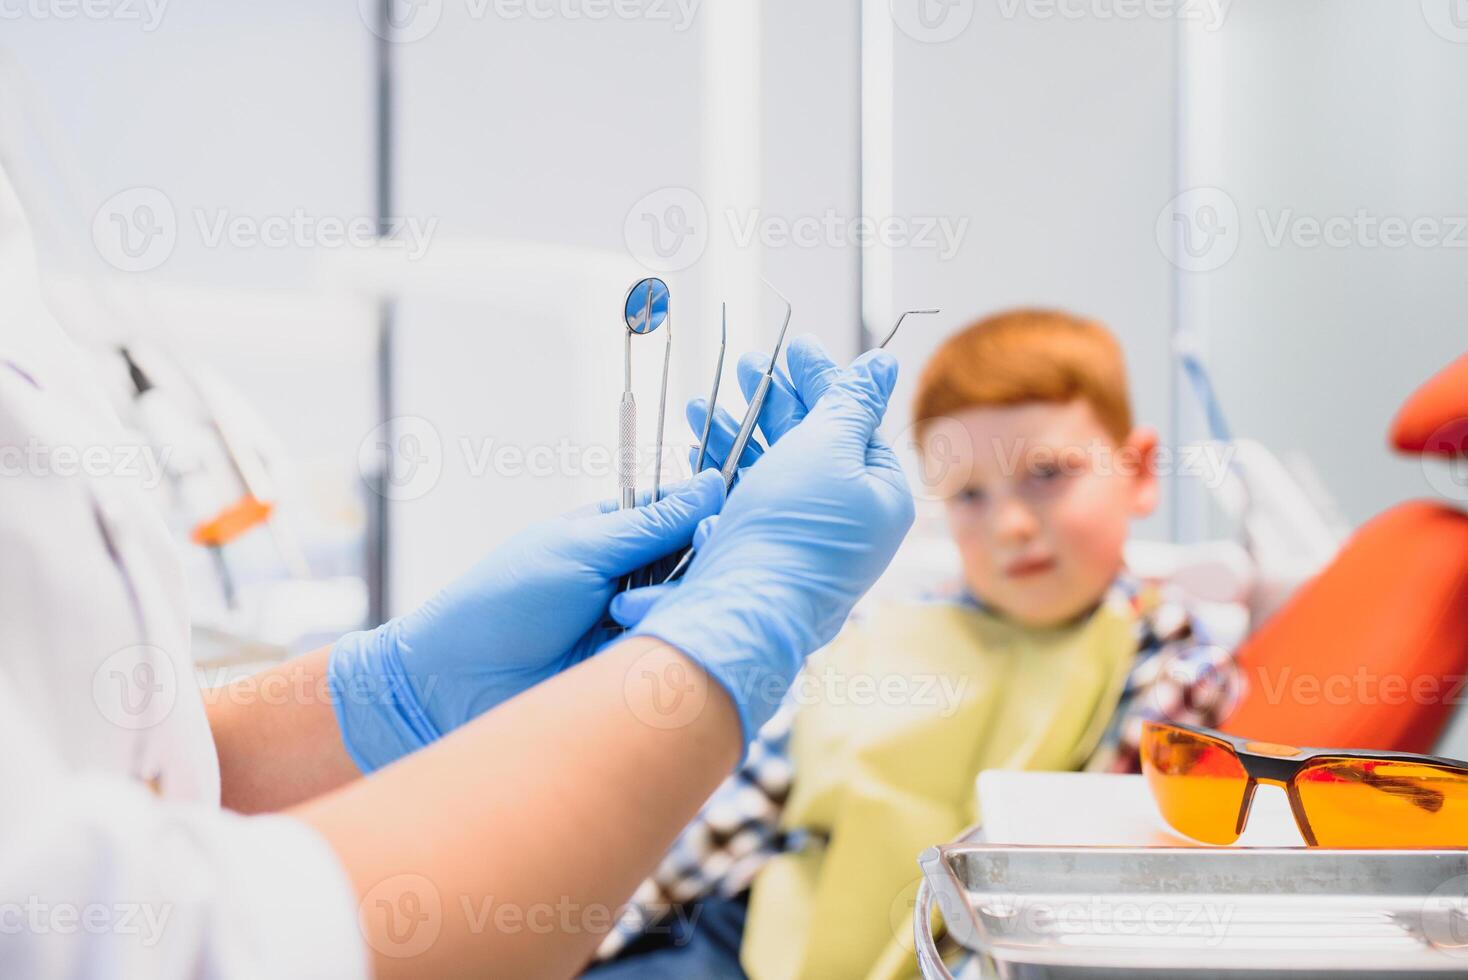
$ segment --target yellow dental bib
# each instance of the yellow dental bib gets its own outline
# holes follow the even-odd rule
[[[810,832],[811,841],[803,850],[774,858],[755,879],[740,961],[753,980],[887,980],[918,975],[910,950],[911,904],[918,878],[917,855],[928,846],[947,841],[978,819],[973,782],[981,769],[1078,770],[1096,748],[1114,711],[1138,646],[1131,611],[1105,605],[1076,625],[1053,629],[1026,628],[966,605],[884,605],[868,620],[852,626],[809,662],[795,689],[800,706],[790,743],[796,778],[781,824]]]

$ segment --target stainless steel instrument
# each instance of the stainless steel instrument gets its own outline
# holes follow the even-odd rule
[[[709,437],[715,415],[723,368],[727,347],[727,303],[721,305],[721,339],[718,357],[710,394],[707,400],[707,414],[700,437],[699,448],[693,469],[694,476],[702,471],[707,455]]]
[[[619,439],[618,468],[621,508],[636,507],[637,430],[635,397],[632,388],[632,336],[652,333],[668,319],[670,311],[670,292],[666,284],[659,278],[646,278],[635,283],[628,292],[624,302],[625,341],[624,346],[624,389],[619,405]],[[669,357],[671,348],[671,324],[665,351],[659,426],[658,464],[659,475],[661,470],[662,411],[665,407]],[[661,490],[655,475],[655,495]]]
[[[731,487],[738,469],[738,462],[751,437],[759,415],[773,379],[793,311],[790,301],[767,280],[761,280],[778,297],[785,308],[784,319],[764,373],[751,398],[737,434],[722,468],[721,474],[727,488]]]
[[[885,338],[878,344],[876,349],[885,349],[887,345],[895,336],[906,318],[913,315],[934,315],[942,313],[940,309],[921,309],[905,311],[899,316]]]

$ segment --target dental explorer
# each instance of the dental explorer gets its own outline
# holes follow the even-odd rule
[[[909,310],[904,312],[899,316],[891,329],[884,339],[877,345],[876,349],[884,349],[887,345],[895,336],[903,322],[908,316],[915,315],[935,315],[941,313],[941,309],[920,309],[918,310]]]
[[[740,428],[721,472],[726,488],[731,488],[738,468],[738,462],[749,441],[771,384],[793,311],[790,301],[767,280],[762,277],[762,281],[780,300],[785,308],[784,320],[765,371],[750,401]]]
[[[721,342],[710,394],[707,403],[707,414],[700,438],[699,449],[693,469],[694,476],[701,472],[707,455],[709,437],[716,408],[727,347],[727,303],[722,303],[721,308]]]
[[[775,361],[784,338],[783,327],[770,363],[750,404],[750,410],[746,415],[723,471],[727,488],[732,481],[731,461],[737,461],[747,444],[752,426],[751,420],[757,417],[772,379]],[[884,339],[878,344],[876,349],[884,349],[895,336],[906,318],[912,315],[934,315],[940,313],[940,309],[906,310],[898,318]],[[683,555],[678,563],[664,580],[664,584],[674,581],[685,572],[693,557],[695,551],[690,547]],[[701,465],[714,410],[711,398],[708,418],[705,423],[703,441],[698,459]],[[779,295],[787,307],[785,326],[789,326],[790,304],[767,280],[765,284]],[[695,473],[699,472],[700,467],[695,467]]]

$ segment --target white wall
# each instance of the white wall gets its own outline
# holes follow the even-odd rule
[[[525,523],[616,492],[616,473],[605,468],[615,444],[623,346],[620,310],[624,291],[643,271],[626,250],[623,227],[633,203],[658,188],[698,184],[700,26],[641,21],[505,20],[463,4],[447,3],[440,24],[425,38],[395,46],[398,82],[396,211],[438,219],[442,243],[454,243],[452,256],[439,247],[426,263],[431,270],[449,264],[466,287],[445,287],[410,279],[398,310],[395,411],[431,424],[444,444],[444,473],[427,493],[392,504],[391,602],[395,611],[411,607]],[[480,450],[511,444],[528,450],[563,442],[593,475],[540,478],[509,464],[480,468]],[[490,242],[575,246],[578,256],[542,263],[542,275],[524,282],[525,297],[504,298],[526,269],[508,274]],[[644,441],[651,446],[664,337],[638,338],[635,369]],[[684,360],[699,321],[689,274],[671,274],[678,369],[671,382],[681,394]],[[675,402],[668,425],[682,432]]]
[[[309,244],[272,247],[209,242],[206,230],[223,218],[257,221],[294,213],[344,219],[372,215],[371,38],[353,5],[315,5],[266,0],[245,6],[179,2],[162,4],[160,20],[8,18],[0,22],[0,142],[36,228],[46,272],[103,281],[101,296],[124,310],[87,305],[89,321],[68,324],[77,332],[106,338],[156,332],[240,382],[291,447],[303,457],[332,456],[354,478],[356,447],[370,412],[370,321],[354,303],[328,303],[312,293],[330,253]],[[146,271],[122,272],[106,264],[92,239],[93,219],[114,193],[145,187],[163,193],[174,209],[177,238],[170,255]],[[79,289],[59,298],[82,308]],[[141,14],[148,8],[139,4],[111,6]],[[59,4],[6,9],[64,9]]]
[[[743,409],[733,367],[742,351],[769,347],[779,322],[776,302],[757,282],[765,274],[795,301],[791,332],[815,331],[842,355],[854,352],[858,290],[856,249],[824,242],[807,246],[738,240],[749,221],[784,227],[829,208],[853,216],[857,199],[856,14],[838,4],[798,5],[706,0],[689,20],[506,19],[447,2],[438,25],[422,39],[396,46],[399,101],[397,211],[438,219],[441,246],[409,277],[399,311],[396,413],[428,421],[444,447],[442,474],[429,493],[394,503],[392,606],[405,609],[530,520],[617,493],[614,472],[593,469],[615,446],[623,344],[619,313],[624,291],[638,276],[659,272],[673,288],[675,337],[667,419],[667,480],[687,471],[684,401],[707,393],[715,358],[720,301],[728,299],[730,340],[720,404]],[[653,446],[663,336],[637,339],[634,366],[642,443]],[[506,444],[542,450],[568,443],[576,470],[540,476],[484,460],[481,449]],[[685,208],[696,229],[691,244],[660,267],[634,239],[649,217],[675,243],[673,206]],[[506,256],[528,244],[543,249],[536,284],[521,291],[543,296],[538,313],[512,287],[526,268],[506,268]],[[644,467],[638,485],[651,488],[651,469]]]
[[[796,301],[793,332],[813,330],[841,357],[858,347],[862,251],[847,235],[874,180],[885,180],[885,215],[964,228],[956,253],[909,246],[867,258],[867,307],[943,306],[942,318],[911,321],[894,347],[907,370],[888,431],[903,430],[915,373],[938,340],[974,317],[1014,304],[1052,303],[1102,318],[1123,338],[1139,417],[1174,435],[1168,344],[1175,280],[1156,231],[1179,184],[1223,187],[1242,215],[1237,253],[1215,270],[1181,276],[1183,325],[1200,329],[1235,427],[1284,451],[1306,449],[1354,522],[1396,499],[1431,492],[1418,464],[1386,453],[1383,432],[1402,395],[1461,348],[1462,249],[1269,248],[1254,212],[1454,217],[1468,213],[1462,181],[1468,134],[1454,123],[1468,47],[1433,33],[1419,6],[1336,0],[1234,0],[1221,32],[1164,18],[1125,19],[1049,12],[1048,3],[980,2],[957,36],[934,44],[885,19],[882,89],[886,128],[860,129],[862,36],[859,4],[707,0],[666,21],[503,20],[491,5],[447,1],[428,35],[398,47],[397,213],[436,223],[428,256],[410,267],[314,248],[211,247],[201,240],[196,214],[372,214],[372,40],[356,4],[312,6],[265,0],[242,9],[175,0],[155,30],[113,21],[4,20],[0,42],[41,95],[0,88],[0,109],[42,107],[74,168],[59,167],[26,136],[29,190],[46,212],[47,259],[65,272],[107,272],[90,241],[91,218],[113,192],[138,185],[163,190],[181,215],[177,248],[158,269],[119,278],[153,318],[245,380],[267,417],[303,452],[352,460],[369,420],[371,318],[352,302],[318,307],[320,288],[401,289],[396,410],[428,419],[441,436],[443,476],[428,494],[394,503],[394,607],[417,600],[525,521],[613,491],[611,474],[558,479],[473,473],[464,451],[573,441],[583,450],[610,447],[622,346],[616,316],[623,289],[648,263],[626,238],[644,216],[669,217],[660,189],[688,188],[703,207],[704,252],[667,273],[678,302],[668,437],[685,442],[680,403],[707,390],[720,299],[731,299],[725,406],[740,407],[732,366],[740,351],[768,346],[778,319],[756,276],[766,274]],[[760,237],[744,248],[734,241],[727,208],[770,229],[834,222],[812,245]],[[644,439],[650,443],[662,338],[637,345]],[[217,318],[198,315],[208,292],[251,297]],[[1188,36],[1183,125],[1178,126],[1178,35]],[[1142,526],[1143,535],[1168,536],[1168,512]],[[860,172],[874,148],[888,170]],[[871,0],[883,17],[904,5]]]
[[[772,344],[779,309],[757,278],[766,274],[797,303],[791,332],[814,331],[841,357],[855,353],[858,262],[850,243],[738,243],[735,226],[753,220],[778,230],[833,210],[846,220],[857,215],[857,16],[845,4],[767,4],[733,0],[648,5],[654,16],[626,21],[497,17],[499,6],[456,0],[418,5],[424,36],[396,45],[395,213],[433,227],[428,253],[419,261],[316,249],[210,246],[202,242],[195,215],[373,215],[373,36],[361,13],[369,2],[319,6],[266,2],[235,8],[172,0],[154,29],[119,21],[3,20],[0,40],[33,80],[75,172],[58,188],[47,153],[28,160],[52,269],[119,280],[108,298],[241,382],[292,447],[308,456],[333,452],[353,479],[358,445],[372,440],[371,300],[380,290],[399,291],[395,412],[426,421],[437,439],[437,482],[392,501],[392,608],[409,607],[525,522],[615,492],[614,475],[501,475],[482,466],[494,449],[573,446],[580,467],[613,445],[622,344],[617,312],[628,283],[651,270],[626,240],[643,215],[668,220],[663,188],[688,188],[704,207],[701,254],[674,257],[675,344],[668,418],[669,443],[688,444],[682,402],[708,390],[721,299],[730,299],[730,342],[722,404],[742,407],[733,367],[740,353]],[[177,214],[178,244],[158,268],[123,276],[103,263],[90,238],[92,218],[113,193],[136,186],[161,190]],[[644,443],[652,444],[662,337],[639,342],[636,367]],[[319,287],[356,296],[349,314],[320,306]],[[79,319],[116,319],[67,293]],[[30,96],[0,89],[0,102],[31,104]],[[688,464],[670,447],[669,479]],[[226,309],[206,317],[211,295]]]
[[[241,392],[284,448],[279,518],[292,530],[317,575],[359,575],[363,567],[364,487],[358,471],[358,445],[372,428],[374,302],[363,291],[332,289],[326,273],[342,252],[321,236],[288,234],[283,244],[211,235],[224,222],[261,230],[270,222],[370,221],[373,213],[371,37],[354,4],[300,4],[276,0],[237,5],[155,0],[147,4],[10,4],[0,19],[0,163],[11,172],[33,224],[54,310],[72,337],[88,345],[153,344],[217,372]],[[124,270],[108,263],[93,233],[95,221],[108,232],[112,218],[131,220],[143,199],[174,236],[151,239],[144,269]],[[279,578],[284,566],[268,535],[251,534],[230,548],[229,560],[239,583]],[[212,568],[202,550],[187,548],[196,615],[217,605]],[[331,628],[354,624],[350,600],[344,612],[314,601],[317,622],[340,615]]]
[[[1367,0],[1234,0],[1223,32],[1191,32],[1188,58],[1195,67],[1189,98],[1188,184],[1216,187],[1237,210],[1236,238],[1223,239],[1204,270],[1183,276],[1189,328],[1201,330],[1223,404],[1237,433],[1260,439],[1280,454],[1305,453],[1350,523],[1357,524],[1396,501],[1434,494],[1419,461],[1398,457],[1386,449],[1387,428],[1401,401],[1419,383],[1466,349],[1465,312],[1468,308],[1468,128],[1461,123],[1468,69],[1468,30],[1436,34],[1423,11],[1447,17],[1450,3],[1374,3]],[[1281,222],[1353,219],[1359,211],[1369,219],[1423,219],[1457,237],[1453,247],[1371,247],[1370,240],[1347,232],[1345,247],[1327,246],[1309,237],[1271,242]]]
[[[837,217],[848,222],[860,216],[860,5],[842,0],[764,3],[762,206],[773,216],[792,219]],[[843,232],[814,245],[788,244],[763,251],[767,275],[789,296],[796,310],[790,333],[815,333],[838,360],[854,357],[859,350],[861,247]]]
[[[909,320],[893,347],[906,368],[887,429],[896,435],[907,423],[915,376],[940,339],[980,316],[1018,305],[1056,306],[1101,319],[1116,332],[1126,350],[1136,417],[1170,435],[1169,333],[1172,320],[1172,269],[1155,242],[1154,219],[1173,191],[1175,147],[1175,24],[1170,20],[1126,20],[1037,16],[1023,4],[978,3],[971,23],[950,40],[929,44],[900,28],[892,32],[893,136],[892,175],[893,212],[900,216],[968,223],[960,248],[950,258],[931,248],[901,248],[892,255],[892,308],[941,307],[943,316]],[[1145,535],[1166,536],[1169,501],[1160,515],[1139,527]]]

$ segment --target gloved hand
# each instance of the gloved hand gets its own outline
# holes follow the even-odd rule
[[[330,653],[328,679],[344,744],[356,764],[367,773],[424,746],[485,711],[588,657],[620,631],[602,624],[617,583],[629,573],[688,544],[700,520],[716,513],[724,502],[724,486],[716,473],[706,472],[673,489],[658,503],[622,511],[603,503],[601,513],[568,515],[525,530],[493,552],[471,571],[415,611],[372,630],[343,636]]]
[[[777,365],[772,374],[772,381],[757,422],[757,430],[771,446],[806,416],[809,409],[783,370]],[[737,435],[739,424],[725,409],[719,408],[709,432],[709,445],[704,466],[721,469]],[[756,353],[745,353],[737,364],[737,377],[746,400],[752,398],[763,376],[769,357]],[[695,435],[701,435],[708,412],[706,399],[698,398],[689,402],[686,409],[687,420]],[[766,449],[757,438],[751,438],[742,452],[739,467],[741,472],[758,461]],[[787,363],[793,355],[798,363],[807,356],[806,350],[792,350],[787,356]],[[690,452],[690,464],[696,462],[698,449],[696,445]]]
[[[915,517],[912,497],[896,455],[875,434],[897,380],[897,363],[891,355],[876,350],[860,356],[848,369],[839,369],[812,338],[792,341],[787,354],[790,381],[776,380],[760,416],[771,448],[746,452],[756,458],[742,472],[720,516],[702,521],[697,537],[698,554],[681,582],[627,592],[613,600],[611,613],[638,635],[654,636],[674,646],[702,665],[729,693],[739,713],[746,744],[774,712],[807,656],[834,638],[852,608],[888,564]],[[717,420],[710,441],[710,459],[726,455],[733,438],[733,419]],[[701,429],[701,409],[689,412]]]
[[[756,436],[746,441],[738,471],[741,475],[765,453],[766,447],[757,437],[762,434],[767,444],[773,445],[808,414],[808,409],[783,370],[777,364],[771,374],[772,381],[757,421]],[[709,444],[702,469],[721,470],[741,425],[725,408],[718,408],[707,437]],[[672,583],[666,585],[639,588],[622,593],[615,601],[614,616],[621,625],[628,628],[635,626]],[[746,400],[752,399],[769,363],[769,357],[748,351],[737,362],[737,378]],[[709,405],[705,398],[695,398],[687,403],[685,413],[691,432],[702,438]],[[700,522],[692,546],[695,552],[707,538],[718,518],[716,514]],[[696,442],[689,451],[690,467],[698,465],[699,447]],[[794,355],[798,363],[808,352],[798,349]],[[661,582],[662,574],[655,571],[654,581]]]

